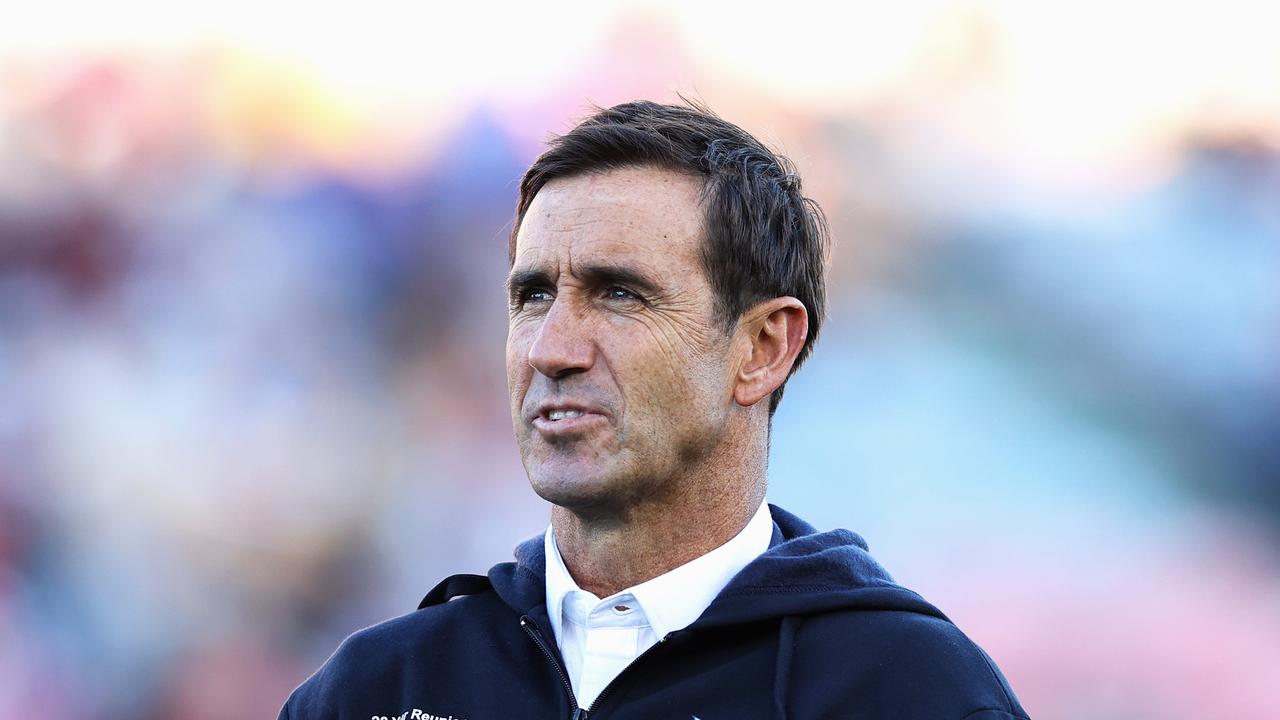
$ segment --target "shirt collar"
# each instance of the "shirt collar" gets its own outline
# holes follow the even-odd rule
[[[773,525],[767,504],[763,502],[744,528],[725,544],[675,569],[619,593],[630,593],[636,600],[658,638],[687,626],[696,620],[734,576],[753,560],[768,549],[772,535]],[[564,598],[570,593],[580,589],[567,570],[558,551],[552,528],[548,527],[544,537],[546,564],[546,601],[550,624],[558,642],[561,637]]]
[[[548,617],[557,645],[562,641],[562,608],[565,597],[571,592],[580,589],[567,570],[559,553],[554,537],[552,528],[549,526],[544,535],[544,549],[546,570],[545,574],[546,602]]]

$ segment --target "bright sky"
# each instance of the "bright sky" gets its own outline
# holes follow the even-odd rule
[[[359,115],[399,114],[425,124],[484,98],[535,98],[555,91],[566,77],[593,72],[608,75],[629,64],[640,70],[657,64],[671,73],[670,88],[703,90],[727,87],[814,111],[837,112],[899,104],[927,113],[934,108],[963,135],[1010,155],[1044,153],[1049,160],[1142,152],[1143,145],[1168,145],[1189,128],[1229,131],[1245,127],[1280,142],[1280,3],[1249,0],[1128,1],[918,0],[912,2],[797,0],[778,2],[583,1],[426,3],[419,0],[380,0],[328,9],[313,0],[226,0],[216,3],[178,3],[150,0],[85,3],[78,0],[47,0],[7,12],[0,26],[0,70],[7,58],[63,58],[107,52],[147,58],[214,52],[239,64],[242,75],[280,72],[325,98],[316,104]],[[629,46],[631,36],[667,38]]]

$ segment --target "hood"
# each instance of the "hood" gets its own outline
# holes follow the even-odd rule
[[[799,518],[773,504],[769,505],[774,527],[769,549],[746,566],[726,586],[690,629],[754,622],[767,619],[849,609],[912,611],[946,620],[945,616],[915,593],[895,583],[886,570],[872,558],[862,537],[845,529],[819,532]],[[543,539],[540,534],[520,544],[515,551],[516,561],[495,565],[487,575],[492,587],[507,604],[522,614],[545,615],[545,563]]]

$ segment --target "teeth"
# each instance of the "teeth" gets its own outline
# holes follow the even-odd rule
[[[583,415],[582,411],[576,410],[552,410],[549,414],[549,420],[556,421],[567,418],[577,417]]]

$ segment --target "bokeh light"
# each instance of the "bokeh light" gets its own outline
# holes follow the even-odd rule
[[[548,510],[528,489],[511,437],[503,372],[505,247],[518,179],[550,133],[567,130],[595,104],[694,95],[794,159],[834,228],[830,319],[810,364],[793,379],[774,425],[769,498],[822,527],[853,527],[900,580],[936,602],[996,659],[1034,718],[1280,718],[1280,42],[1280,5],[1251,2],[1036,2],[774,3],[584,2],[449,5],[384,1],[340,8],[237,0],[202,7],[134,0],[99,6],[54,0],[7,13],[0,27],[0,718],[272,718],[286,696],[350,631],[408,611],[445,574],[483,571],[545,525]]]

